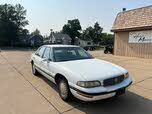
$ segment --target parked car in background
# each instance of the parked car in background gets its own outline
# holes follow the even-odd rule
[[[53,82],[58,86],[59,90],[59,94],[63,100],[67,101],[68,100],[72,97],[74,96],[79,99],[85,101],[92,101],[109,98],[114,96],[118,96],[124,93],[131,84],[132,83],[132,79],[129,74],[127,70],[119,66],[109,62],[102,60],[97,59],[93,57],[87,52],[85,50],[78,46],[68,45],[44,45],[39,48],[36,52],[32,54],[31,59],[32,71],[34,75],[38,75],[38,71],[40,73]]]

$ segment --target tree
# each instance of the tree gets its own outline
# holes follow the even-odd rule
[[[19,35],[23,33],[24,31],[25,33],[25,29],[22,28],[27,25],[28,25],[28,20],[27,22],[25,15],[26,17],[26,10],[24,10],[24,7],[19,4],[16,4],[15,7],[15,12],[16,10],[15,17],[15,21],[16,19],[15,23],[18,29],[18,33]],[[26,32],[27,32],[27,31],[26,30]]]
[[[74,44],[75,43],[75,39],[76,37],[80,37],[80,33],[81,27],[80,23],[78,19],[73,19],[75,20],[68,20],[68,23],[64,25],[62,29],[62,33],[67,34],[72,38],[71,44]]]
[[[28,20],[27,22],[25,15],[26,15],[26,10],[24,10],[24,9],[20,4],[14,5],[16,6],[9,4],[3,4],[5,5],[0,5],[0,45],[12,45],[17,41],[20,34],[22,34],[23,31],[21,30],[24,30],[23,27],[28,24]]]
[[[30,34],[32,35],[40,35],[40,31],[37,29]]]
[[[101,36],[103,29],[99,24],[97,21],[94,26],[94,33],[93,42],[96,44],[100,42],[101,40]]]
[[[84,33],[82,33],[80,38],[83,40],[89,41],[87,40],[92,40],[92,39],[94,36],[94,28],[90,26],[91,27],[85,28],[87,29],[82,32]]]
[[[103,45],[113,45],[114,41],[114,35],[113,34],[103,33],[102,32],[101,43]]]
[[[81,36],[81,39],[86,40],[91,40],[96,44],[100,42],[101,40],[101,36],[103,28],[102,28],[98,23],[97,21],[94,25],[94,27],[91,27],[91,26],[85,29],[83,32]]]
[[[22,30],[22,35],[29,35],[29,30],[25,29]]]

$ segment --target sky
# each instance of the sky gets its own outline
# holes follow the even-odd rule
[[[122,8],[126,8],[128,10],[142,7],[152,5],[152,0],[0,0],[0,4],[8,3],[11,4],[15,4],[20,3],[27,11],[27,20],[29,21],[29,25],[25,27],[31,32],[35,30],[37,28],[39,29],[42,35],[49,35],[50,31],[50,29],[53,29],[53,31],[58,31],[62,30],[63,25],[67,23],[67,21],[73,19],[77,18],[80,22],[83,30],[87,27],[89,26],[93,26],[95,22],[99,22],[99,23],[103,28],[103,32],[107,32],[110,33],[111,28],[117,14],[122,11]]]

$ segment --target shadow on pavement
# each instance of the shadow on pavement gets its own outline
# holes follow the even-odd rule
[[[131,92],[127,92],[126,94],[115,99],[109,99],[98,101],[93,102],[89,102],[84,104],[79,107],[77,107],[78,110],[82,110],[81,111],[86,113],[87,114],[100,114],[102,113],[106,114],[104,113],[113,114],[121,114],[119,113],[124,114],[152,114],[152,101],[144,98],[138,95]]]
[[[121,114],[119,113],[128,114],[152,114],[152,101],[136,94],[128,91],[126,94],[116,98],[112,98],[98,101],[90,102],[84,102],[77,99],[72,99],[74,100],[68,103],[68,104],[75,108],[79,111],[88,114],[100,114],[104,113],[111,114]],[[55,90],[58,91],[56,85],[51,82],[42,76],[40,76],[47,84]]]

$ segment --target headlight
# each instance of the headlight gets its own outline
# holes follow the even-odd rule
[[[78,81],[77,84],[78,86],[86,88],[89,88],[101,86],[101,85],[100,81]]]
[[[128,73],[124,74],[124,77],[125,79],[129,77],[129,73],[127,72]]]

